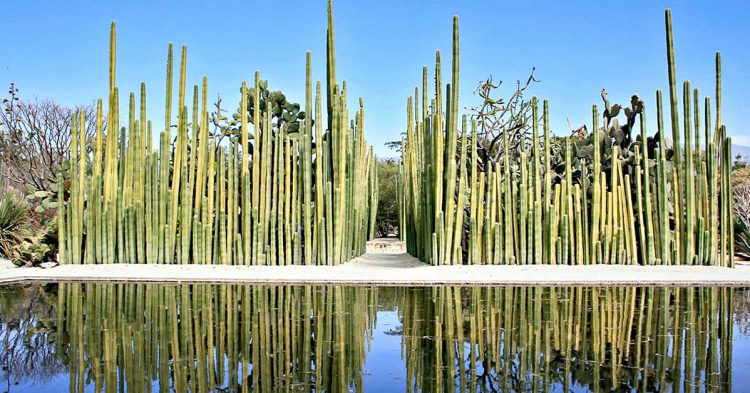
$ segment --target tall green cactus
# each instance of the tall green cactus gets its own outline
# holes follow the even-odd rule
[[[286,264],[338,264],[364,253],[366,240],[370,237],[376,203],[365,197],[376,189],[375,158],[364,139],[364,108],[361,100],[354,121],[349,125],[346,103],[346,85],[336,83],[332,6],[329,1],[327,73],[329,127],[322,121],[320,83],[316,86],[315,103],[312,92],[312,58],[306,54],[305,120],[299,132],[271,122],[270,106],[262,113],[259,105],[254,105],[253,114],[241,110],[239,136],[222,142],[209,131],[208,82],[204,76],[201,86],[194,86],[192,105],[186,103],[187,53],[185,46],[181,50],[177,103],[176,136],[173,130],[173,48],[169,44],[167,60],[165,122],[158,148],[152,146],[151,124],[146,117],[146,87],[142,84],[138,109],[134,95],[130,94],[127,126],[121,128],[119,120],[119,94],[115,77],[116,42],[115,25],[111,26],[107,133],[104,132],[102,102],[98,101],[96,138],[87,150],[84,114],[76,114],[73,118],[71,151],[70,196],[67,201],[61,187],[58,220],[61,263],[196,263],[281,265]],[[260,78],[256,71],[253,100],[259,104]],[[248,86],[243,80],[241,108],[247,108]]]
[[[402,156],[404,225],[409,253],[431,264],[516,264],[533,263],[556,264],[689,264],[732,266],[731,143],[721,122],[721,58],[716,56],[716,122],[712,125],[708,97],[704,111],[705,145],[701,147],[699,131],[701,115],[698,106],[698,93],[685,81],[683,92],[683,131],[679,126],[671,10],[665,12],[670,111],[673,145],[670,150],[665,143],[661,92],[657,91],[658,149],[651,146],[646,126],[645,104],[634,101],[631,111],[640,116],[640,139],[635,148],[637,159],[633,162],[619,158],[618,146],[614,145],[607,161],[602,163],[605,151],[609,155],[609,129],[599,128],[600,114],[595,104],[592,110],[592,160],[578,159],[573,155],[571,138],[564,138],[560,162],[553,162],[551,147],[556,138],[550,137],[548,103],[543,104],[544,138],[539,140],[537,98],[532,98],[532,139],[521,145],[519,154],[504,154],[500,163],[485,163],[483,172],[478,173],[477,146],[482,142],[468,136],[466,126],[458,135],[458,21],[454,18],[452,71],[450,84],[442,91],[440,53],[436,55],[435,97],[428,109],[426,81],[422,85],[422,111],[418,111],[419,91],[407,100],[407,124]],[[463,219],[465,189],[470,190],[469,219]],[[508,134],[502,133],[503,151],[509,152]],[[606,103],[604,115],[609,117],[611,108]],[[471,174],[469,178],[463,173],[467,165]],[[462,140],[459,150],[455,144],[458,137]],[[472,143],[468,151],[464,141]],[[604,126],[611,127],[605,117]]]

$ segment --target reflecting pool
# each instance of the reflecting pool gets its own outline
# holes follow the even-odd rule
[[[446,391],[466,392],[667,391],[750,391],[750,290],[726,288],[611,287],[607,288],[463,287],[378,288],[370,287],[114,284],[63,284],[0,287],[0,392],[101,392],[212,392],[219,391],[298,392],[423,392]]]

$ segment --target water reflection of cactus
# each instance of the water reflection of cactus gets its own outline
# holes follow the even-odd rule
[[[353,287],[292,287],[195,285],[169,286],[138,284],[60,284],[58,303],[58,353],[66,354],[70,369],[70,391],[81,391],[92,383],[97,391],[151,391],[154,383],[158,381],[158,391],[258,391],[267,392],[285,390],[345,391],[351,388],[362,391],[361,370],[371,330],[375,322],[376,289]]]
[[[733,349],[747,346],[747,291],[728,288],[535,288],[505,287],[383,288],[197,285],[168,286],[147,284],[63,284],[0,292],[0,357],[9,382],[21,381],[21,386],[52,387],[70,384],[70,391],[361,391],[378,386],[396,391],[726,391],[743,386],[744,381],[732,381],[732,374],[743,376],[747,355]]]
[[[446,287],[408,289],[400,312],[403,319],[404,349],[407,365],[409,391],[549,391],[553,390],[622,391],[731,391],[733,288],[464,288]]]

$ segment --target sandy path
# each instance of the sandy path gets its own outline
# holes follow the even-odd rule
[[[406,254],[382,253],[371,252],[340,266],[227,266],[205,265],[133,265],[123,264],[101,265],[67,265],[47,269],[35,268],[0,268],[0,284],[5,284],[34,281],[86,281],[175,283],[188,282],[236,283],[317,284],[384,285],[412,286],[437,285],[542,285],[546,286],[593,285],[750,286],[750,265],[739,265],[736,269],[702,266],[632,266],[612,265],[590,266],[559,266],[555,265],[525,266],[428,266]]]

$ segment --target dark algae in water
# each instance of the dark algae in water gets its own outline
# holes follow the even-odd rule
[[[378,288],[323,286],[164,285],[144,284],[52,284],[48,285],[0,288],[0,381],[3,391],[169,392],[384,391],[432,392],[439,391],[481,392],[536,391],[738,391],[746,384],[742,349],[748,346],[749,297],[745,290],[728,288],[546,288],[490,287]]]

